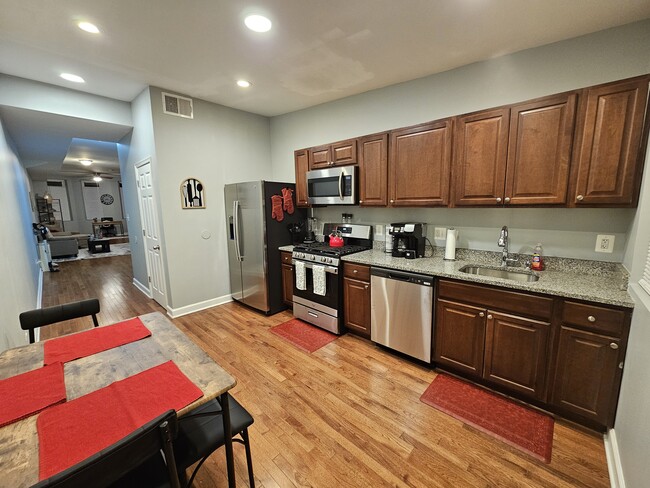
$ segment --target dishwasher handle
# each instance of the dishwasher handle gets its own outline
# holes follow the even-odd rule
[[[376,276],[382,278],[414,283],[425,286],[433,286],[433,277],[431,276],[408,272],[398,271],[391,269],[371,267],[371,276]]]

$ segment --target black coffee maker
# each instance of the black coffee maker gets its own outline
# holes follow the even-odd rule
[[[394,223],[390,225],[392,229],[390,233],[393,237],[392,257],[419,258],[424,257],[426,230],[426,224],[418,223]]]

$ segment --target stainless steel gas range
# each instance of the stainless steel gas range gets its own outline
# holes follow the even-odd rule
[[[372,245],[372,227],[368,225],[350,224],[341,224],[337,225],[325,224],[325,229],[334,227],[344,239],[344,247],[333,247],[329,245],[328,235],[325,242],[299,244],[294,246],[292,257],[294,272],[293,300],[294,304],[293,312],[295,317],[337,334],[341,334],[343,330],[343,309],[342,256],[370,249]]]

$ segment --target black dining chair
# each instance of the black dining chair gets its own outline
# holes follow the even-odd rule
[[[144,425],[116,443],[68,469],[36,484],[33,488],[157,488],[180,488],[180,483],[174,457],[173,439],[177,432],[178,424],[175,410],[170,410],[164,414]]]
[[[27,311],[20,314],[19,318],[21,329],[29,331],[29,340],[30,344],[35,342],[35,338],[34,329],[64,321],[87,316],[92,316],[94,327],[99,327],[97,315],[100,311],[100,304],[98,299],[94,298],[54,306]]]
[[[198,462],[185,486],[190,487],[198,471],[202,465],[212,453],[225,444],[221,404],[218,399],[214,399],[199,407],[186,416],[179,418],[179,429],[178,436],[174,444],[174,449],[177,466],[181,480],[183,480],[187,469]],[[254,420],[250,414],[229,394],[228,399],[231,423],[232,441],[244,444],[246,455],[250,488],[255,487],[250,445],[248,433],[248,427],[253,424]],[[238,434],[242,438],[235,438]]]
[[[101,220],[102,224],[101,227],[101,231],[102,237],[113,236],[117,236],[117,231],[115,225],[110,223],[114,220],[113,217],[102,217]]]

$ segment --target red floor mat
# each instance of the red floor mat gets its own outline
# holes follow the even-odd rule
[[[421,397],[421,401],[512,446],[521,450],[546,463],[550,463],[553,437],[554,420],[548,416],[510,401],[505,398],[449,376],[440,374],[433,381]]]
[[[283,338],[303,350],[310,353],[315,351],[329,343],[335,340],[338,336],[317,327],[308,324],[298,319],[293,319],[271,328],[271,332]]]

